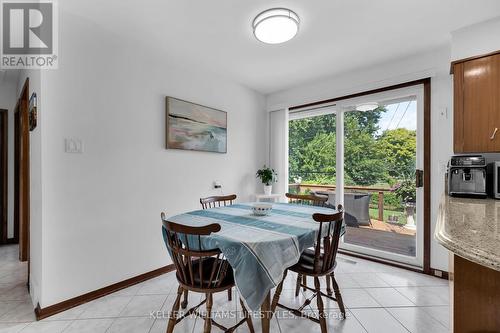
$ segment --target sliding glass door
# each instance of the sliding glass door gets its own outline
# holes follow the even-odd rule
[[[423,86],[414,86],[340,101],[326,107],[290,113],[289,130],[289,190],[296,193],[315,193],[328,196],[331,204],[341,204],[345,207],[347,230],[341,248],[348,251],[398,262],[422,268],[423,248],[423,189],[416,181],[416,175],[423,166]]]
[[[289,177],[290,179],[289,192],[296,193],[309,193],[310,191],[325,190],[332,188],[332,184],[336,184],[336,116],[334,108],[323,108],[317,112],[303,112],[289,115]],[[307,183],[308,187],[304,187]]]

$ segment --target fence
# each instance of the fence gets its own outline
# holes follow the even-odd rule
[[[390,193],[394,190],[390,188],[374,187],[352,186],[344,186],[344,190],[349,190],[355,192],[361,192],[378,193],[378,220],[384,221],[384,193]],[[289,189],[295,189],[299,193],[306,192],[307,190],[312,191],[325,191],[330,190],[334,191],[336,187],[335,185],[304,184],[289,184]]]

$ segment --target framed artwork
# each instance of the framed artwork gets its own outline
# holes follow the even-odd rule
[[[32,131],[36,128],[37,124],[37,97],[36,93],[33,93],[30,98],[29,103],[29,111],[28,109],[29,115],[29,130]]]
[[[167,124],[166,145],[166,149],[176,149],[200,151],[223,153],[227,153],[227,112],[219,110],[171,97],[166,97],[166,126]]]

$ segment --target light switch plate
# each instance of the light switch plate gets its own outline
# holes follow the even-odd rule
[[[66,138],[65,141],[65,152],[68,153],[83,153],[83,143],[81,139],[71,138]]]

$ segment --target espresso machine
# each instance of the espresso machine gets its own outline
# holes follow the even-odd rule
[[[455,196],[479,198],[487,198],[487,190],[486,186],[487,180],[487,173],[485,157],[480,155],[462,155],[460,156],[452,156],[448,164],[448,194],[451,196]]]

